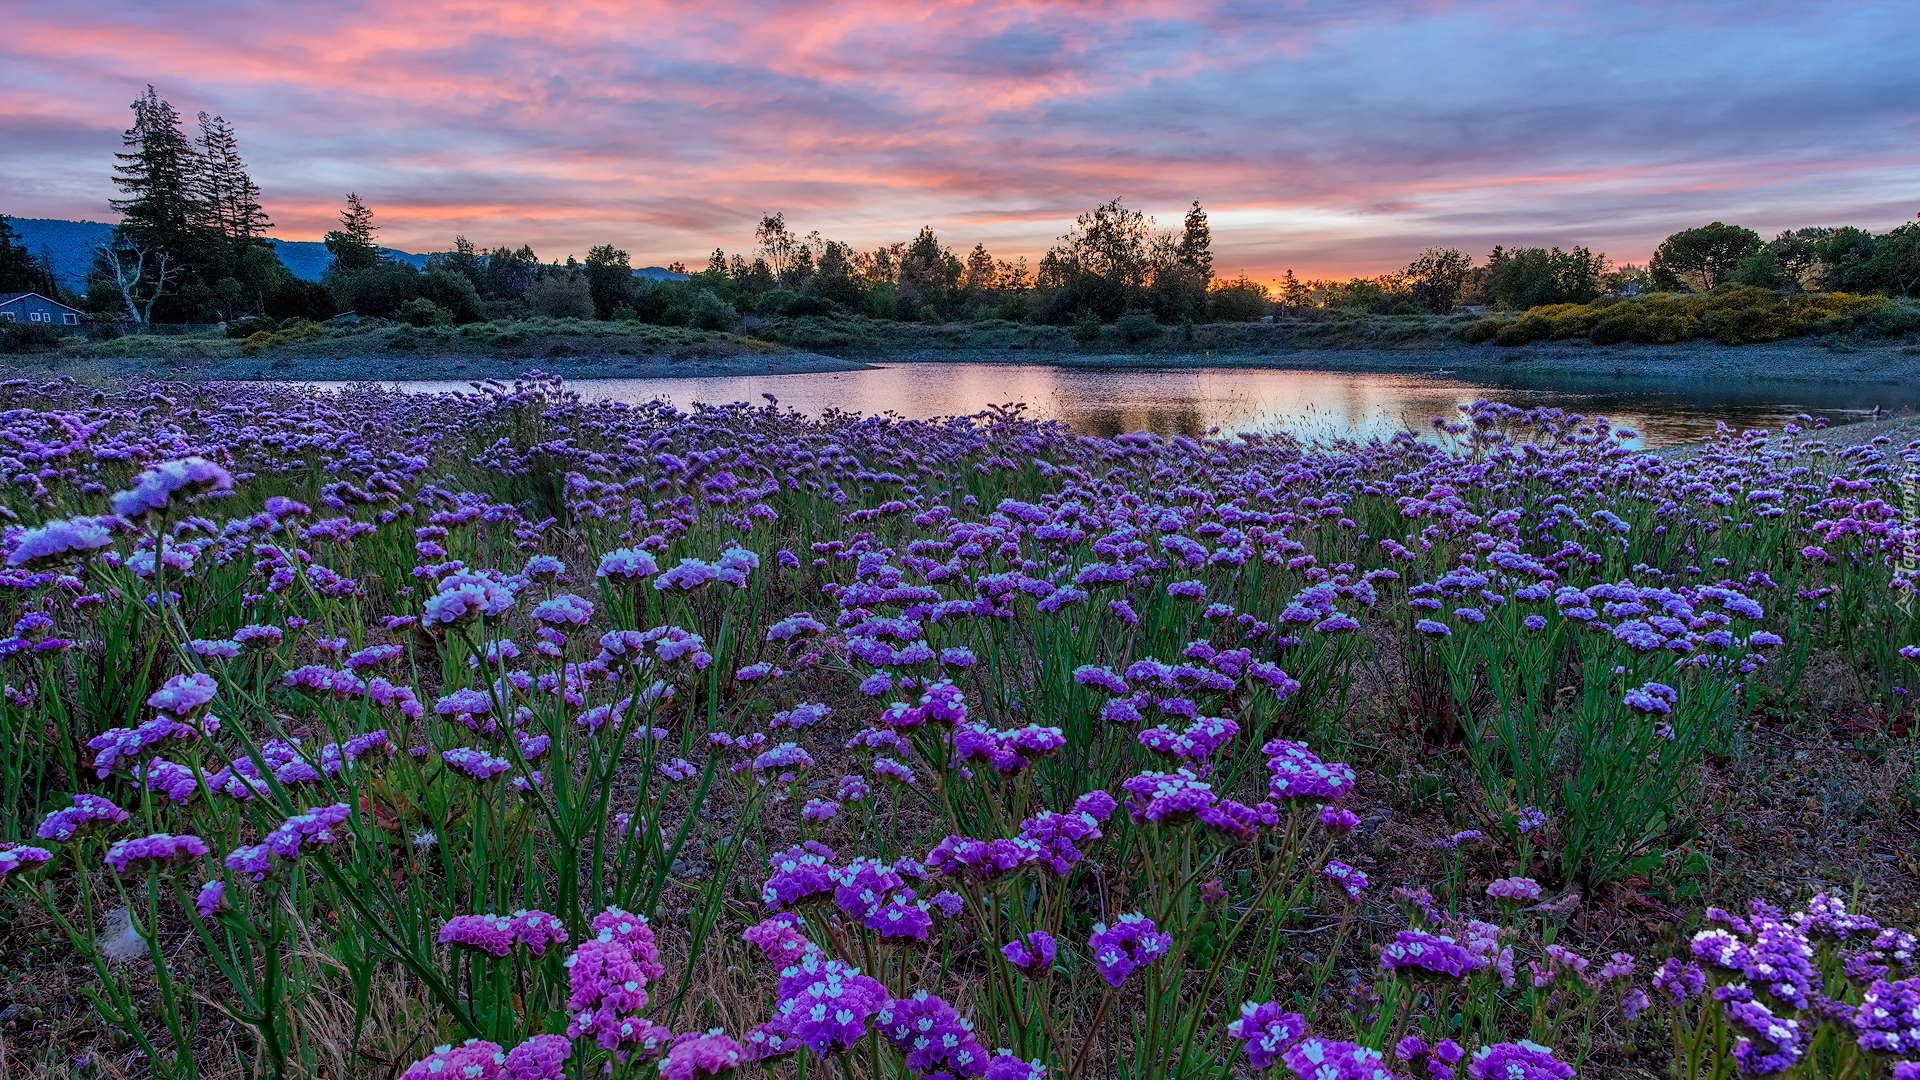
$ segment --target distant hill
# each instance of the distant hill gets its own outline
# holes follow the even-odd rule
[[[38,256],[44,248],[51,252],[55,275],[64,284],[75,288],[84,283],[94,248],[108,239],[114,225],[99,222],[53,219],[9,218],[9,223],[28,248]],[[282,263],[297,277],[317,282],[333,260],[322,242],[271,240]],[[688,275],[653,266],[634,270],[634,276],[654,280],[686,280]],[[382,248],[390,258],[424,268],[431,255]]]

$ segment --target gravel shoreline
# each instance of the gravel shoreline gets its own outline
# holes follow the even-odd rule
[[[876,363],[974,363],[1047,364],[1071,368],[1253,368],[1472,376],[1476,378],[1578,377],[1716,381],[1741,380],[1901,384],[1920,381],[1920,346],[1897,344],[1843,346],[1799,341],[1732,347],[1710,342],[1690,342],[1672,346],[1602,346],[1552,342],[1509,348],[1490,345],[1408,349],[1306,349],[1251,353],[1064,354],[1016,350],[931,350],[862,356]]]
[[[202,382],[260,381],[283,382],[350,382],[510,380],[533,369],[570,379],[657,379],[772,375],[867,370],[871,363],[798,351],[709,356],[625,355],[620,354],[540,357],[371,355],[223,357],[200,358],[144,357],[91,358],[18,356],[0,358],[0,371],[11,377],[42,378],[69,376],[88,382],[141,378]]]
[[[1550,342],[1505,349],[1494,345],[1403,348],[1281,349],[1263,352],[1163,352],[1094,354],[1031,350],[948,349],[875,351],[835,356],[772,346],[632,353],[601,352],[588,342],[574,355],[503,355],[492,351],[409,353],[365,352],[303,355],[82,357],[53,354],[0,357],[0,370],[26,378],[71,375],[80,379],[167,378],[195,381],[318,381],[397,380],[452,381],[511,377],[535,368],[571,379],[742,376],[854,371],[880,365],[934,363],[1051,365],[1064,368],[1147,369],[1233,368],[1396,373],[1501,382],[1540,379],[1784,382],[1866,385],[1920,384],[1920,345],[1822,343],[1805,340],[1734,347],[1705,341],[1668,346],[1593,346],[1582,343]]]

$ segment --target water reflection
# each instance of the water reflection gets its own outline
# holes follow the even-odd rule
[[[1604,415],[1641,433],[1635,445],[1653,447],[1702,438],[1723,421],[1730,426],[1776,428],[1802,413],[1826,416],[1837,422],[1858,418],[1877,405],[1892,411],[1920,406],[1920,388],[1903,385],[1659,382],[1619,378],[1540,379],[1514,375],[1473,381],[1408,375],[1227,368],[1169,370],[1058,368],[1047,365],[897,364],[865,371],[747,377],[582,380],[569,385],[587,398],[639,403],[659,398],[684,409],[696,403],[761,402],[763,393],[776,395],[781,405],[814,415],[827,408],[917,418],[969,414],[992,405],[1023,404],[1030,415],[1063,420],[1080,432],[1103,437],[1147,429],[1165,436],[1244,431],[1268,433],[1285,430],[1307,437],[1368,437],[1410,428],[1425,431],[1433,417],[1456,415],[1457,407],[1485,396],[1523,406],[1548,405],[1592,416]],[[409,382],[410,390],[465,389],[465,382]]]

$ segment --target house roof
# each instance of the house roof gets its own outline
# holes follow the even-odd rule
[[[5,305],[29,297],[34,297],[67,311],[78,313],[81,310],[35,292],[17,292],[15,293],[0,293],[0,307]]]

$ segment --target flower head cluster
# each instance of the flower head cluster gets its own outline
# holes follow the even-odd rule
[[[1282,1061],[1301,1080],[1395,1080],[1394,1075],[1384,1064],[1384,1056],[1378,1051],[1348,1043],[1309,1037],[1296,1042],[1282,1052]]]
[[[169,863],[182,862],[209,854],[209,847],[197,836],[156,833],[147,836],[119,841],[108,849],[103,862],[118,873],[127,873],[137,868],[157,867]]]
[[[1503,1043],[1482,1047],[1475,1051],[1467,1067],[1467,1075],[1474,1080],[1567,1080],[1575,1075],[1575,1068],[1556,1059],[1550,1048],[1525,1040],[1514,1043]]]
[[[1051,972],[1057,953],[1057,941],[1045,931],[1036,930],[1003,945],[1000,951],[1010,965],[1030,977],[1043,977]]]
[[[727,1076],[746,1060],[744,1047],[717,1028],[704,1032],[689,1032],[673,1038],[659,1072],[662,1080],[699,1080]]]
[[[1257,1071],[1264,1071],[1307,1034],[1307,1020],[1302,1014],[1286,1012],[1279,1004],[1247,1002],[1241,1007],[1239,1018],[1229,1023],[1227,1029],[1229,1035],[1243,1043],[1249,1065]]]
[[[0,846],[0,883],[10,874],[27,867],[47,862],[52,859],[52,853],[46,849],[32,846],[18,845]]]
[[[867,1032],[868,1026],[891,998],[881,983],[842,963],[815,952],[803,956],[797,964],[782,973],[772,1020],[766,1026],[771,1033],[796,1040],[817,1054],[827,1054],[848,1049]]]
[[[193,456],[161,463],[137,475],[133,489],[116,493],[110,500],[113,513],[123,518],[136,519],[149,513],[168,510],[173,494],[187,495],[202,491],[232,489],[235,480],[226,469],[202,457]]]
[[[443,924],[438,936],[440,944],[464,947],[498,957],[509,956],[516,945],[524,945],[535,955],[542,955],[550,944],[566,944],[567,938],[562,919],[542,912],[521,910],[510,916],[488,914],[455,916]]]
[[[1646,714],[1669,714],[1678,699],[1678,693],[1673,687],[1657,682],[1649,682],[1638,688],[1629,691],[1624,695],[1623,702],[1630,708]]]
[[[887,1002],[874,1016],[875,1029],[905,1056],[908,1067],[932,1080],[943,1076],[947,1080],[961,1080],[984,1075],[988,1066],[988,1054],[975,1035],[972,1024],[943,999],[922,990],[907,998]]]
[[[1273,740],[1261,748],[1268,757],[1268,768],[1272,774],[1269,784],[1270,794],[1276,799],[1328,802],[1337,800],[1351,792],[1357,779],[1355,771],[1344,763],[1326,763],[1302,743],[1285,740]]]
[[[111,545],[113,541],[110,525],[112,519],[84,518],[51,521],[21,534],[5,560],[8,567],[34,567],[73,559]]]
[[[1407,974],[1417,978],[1460,979],[1470,974],[1480,966],[1478,961],[1451,936],[1414,930],[1396,932],[1394,941],[1382,947],[1381,967],[1391,972]]]
[[[131,815],[106,798],[88,793],[74,795],[71,806],[51,812],[42,822],[36,832],[36,838],[65,842],[89,827],[117,824],[128,820]]]
[[[1120,915],[1111,927],[1103,923],[1097,923],[1089,940],[1096,968],[1109,985],[1117,988],[1123,985],[1132,972],[1162,956],[1172,947],[1171,934],[1159,932],[1153,920],[1140,912]]]

